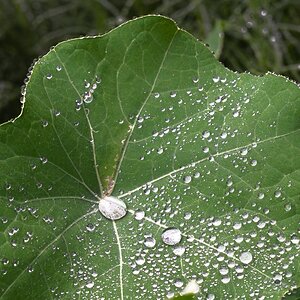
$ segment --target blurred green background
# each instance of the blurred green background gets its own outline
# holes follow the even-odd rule
[[[182,27],[198,38],[208,43],[225,66],[236,71],[249,71],[255,74],[260,74],[270,71],[285,75],[300,83],[300,0],[200,0],[189,1],[185,0],[111,0],[50,0],[0,0],[0,122],[8,120],[18,115],[20,111],[20,90],[33,59],[46,53],[50,47],[63,40],[73,37],[101,34],[127,20],[147,14],[160,14],[171,17]]]

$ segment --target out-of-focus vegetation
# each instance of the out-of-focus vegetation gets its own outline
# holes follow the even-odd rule
[[[46,53],[50,47],[63,40],[84,35],[94,35],[103,33],[129,19],[147,14],[160,14],[171,17],[178,22],[179,26],[187,30],[200,39],[212,43],[212,49],[216,48],[216,54],[228,68],[238,71],[249,71],[255,74],[260,74],[270,71],[285,75],[296,81],[300,82],[300,4],[299,0],[194,0],[190,1],[182,0],[128,0],[124,1],[116,0],[71,0],[0,0],[0,122],[16,117],[20,110],[20,88],[33,59]],[[214,32],[219,32],[220,42],[215,39]]]

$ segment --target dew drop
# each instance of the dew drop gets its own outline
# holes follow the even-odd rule
[[[145,212],[143,211],[136,211],[135,214],[135,219],[140,221],[141,220],[145,217]]]
[[[52,79],[52,74],[47,74],[46,78],[49,80]]]
[[[200,291],[200,288],[197,282],[195,281],[197,280],[191,280],[183,290],[181,294],[183,295],[196,294]]]
[[[188,175],[189,176],[185,176],[184,179],[184,183],[188,184],[189,183],[192,181],[192,177]]]
[[[281,193],[282,195],[281,191],[277,190],[277,192],[276,190],[274,194],[275,198],[277,198],[281,197]]]
[[[94,282],[90,281],[92,282],[88,282],[86,285],[86,287],[90,289],[91,288],[93,288],[94,284]]]
[[[183,281],[179,279],[176,279],[174,283],[175,287],[178,287],[179,288],[183,286]]]
[[[146,238],[144,242],[144,245],[148,248],[154,248],[156,244],[156,241],[153,237],[149,236],[147,237]]]
[[[89,232],[93,232],[95,229],[95,225],[93,224],[89,224],[86,226],[86,230]]]
[[[251,263],[251,262],[253,258],[252,254],[248,251],[246,252],[241,253],[241,254],[239,258],[240,260],[243,264],[247,264]]]
[[[181,240],[182,237],[181,232],[179,229],[175,228],[167,228],[162,234],[162,239],[165,244],[170,245],[174,245],[178,244]]]
[[[144,265],[145,261],[146,260],[142,257],[140,257],[136,259],[136,264],[140,266]]]
[[[180,245],[176,246],[175,246],[173,250],[173,253],[177,256],[182,256],[185,252],[185,247]]]
[[[170,95],[172,98],[176,97],[177,93],[174,91],[170,93]]]
[[[233,117],[236,117],[234,118],[239,117],[239,111],[234,111],[233,113]]]
[[[247,155],[248,151],[247,148],[243,148],[245,149],[242,149],[240,153],[241,153],[242,157],[243,156]]]
[[[285,208],[286,213],[287,212],[291,210],[292,208],[291,204],[289,203],[287,203],[284,208]]]
[[[204,138],[208,138],[210,136],[210,132],[206,130],[202,132],[202,137]]]
[[[230,282],[230,277],[224,277],[221,279],[222,283],[226,284]]]
[[[127,211],[126,204],[121,200],[115,197],[111,196],[107,196],[99,201],[99,210],[104,217],[111,220],[117,220],[122,218],[126,215]]]

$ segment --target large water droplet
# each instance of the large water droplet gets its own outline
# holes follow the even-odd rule
[[[120,219],[125,216],[127,212],[127,208],[125,203],[121,200],[115,197],[111,196],[107,196],[100,200],[99,205],[99,210],[102,214],[102,215],[108,219],[112,220],[116,220]]]
[[[179,229],[175,228],[168,228],[170,229],[166,229],[162,234],[162,239],[165,244],[170,245],[174,245],[178,244],[181,240],[182,236],[181,235],[181,231]]]
[[[239,257],[241,262],[244,264],[248,264],[252,261],[253,257],[251,253],[249,251],[241,253],[240,257]]]

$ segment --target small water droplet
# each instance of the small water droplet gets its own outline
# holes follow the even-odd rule
[[[176,97],[177,93],[174,91],[170,93],[170,95],[172,98]]]
[[[175,287],[178,287],[179,288],[183,286],[183,281],[179,279],[176,279],[174,283]]]
[[[49,80],[52,79],[52,74],[47,74],[46,78]]]
[[[210,136],[210,132],[207,130],[206,130],[202,132],[202,137],[204,138],[208,138]]]
[[[147,236],[144,242],[144,244],[147,248],[151,248],[155,247],[156,243],[156,241],[152,236],[148,236],[148,238]]]
[[[86,227],[87,231],[92,232],[95,230],[95,225],[93,224],[88,224]]]
[[[284,206],[286,207],[284,207],[286,212],[290,211],[292,207],[290,203],[289,203]]]
[[[141,266],[145,263],[145,259],[142,257],[140,257],[136,259],[136,264],[140,266]]]
[[[174,247],[173,252],[176,256],[182,256],[185,252],[185,247],[181,245],[178,245]]]
[[[282,194],[280,190],[277,190],[277,192],[276,190],[274,194],[275,198],[277,198],[281,197]]]
[[[141,220],[145,217],[145,212],[143,211],[136,211],[135,214],[135,219],[140,221]]]
[[[87,289],[88,287],[89,289],[94,287],[94,283],[92,280],[90,283],[89,281],[86,285]]]
[[[189,176],[185,176],[184,179],[184,183],[188,184],[189,183],[192,181],[192,177],[188,175]]]
[[[242,156],[243,156],[247,155],[248,151],[248,150],[249,149],[245,148],[240,151],[242,152],[240,152]]]

